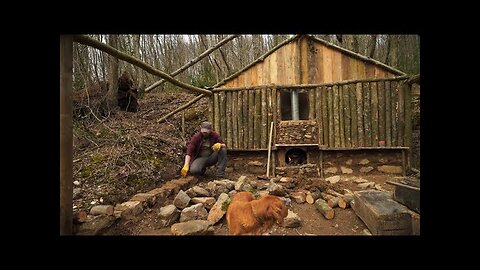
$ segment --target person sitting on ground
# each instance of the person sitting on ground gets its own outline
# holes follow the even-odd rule
[[[216,165],[217,169],[216,175],[217,179],[223,179],[225,176],[225,171],[227,159],[227,153],[226,146],[219,134],[212,130],[212,124],[209,122],[202,122],[200,126],[200,131],[193,135],[188,146],[184,164],[181,173],[182,177],[186,176],[188,172],[193,175],[204,175],[206,168],[211,166]]]

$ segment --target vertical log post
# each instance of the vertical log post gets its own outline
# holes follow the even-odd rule
[[[71,35],[62,35],[60,38],[60,235],[71,235],[73,227],[73,175],[72,171],[73,165],[73,139],[72,116],[72,81],[73,59],[73,40]]]
[[[412,124],[413,119],[412,114],[413,114],[412,109],[412,89],[411,85],[405,84],[404,88],[405,108],[405,133],[404,137],[405,141],[405,146],[408,147],[407,171],[408,172],[410,172],[412,158],[413,142],[412,144],[413,130],[413,122]]]

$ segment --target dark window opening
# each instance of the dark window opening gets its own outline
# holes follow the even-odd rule
[[[303,150],[299,148],[292,148],[287,151],[285,155],[285,163],[288,165],[293,165],[291,166],[306,164],[307,160],[307,158],[306,151]]]
[[[281,120],[285,121],[286,120],[293,120],[292,103],[292,90],[281,90],[280,109],[281,107]],[[303,90],[296,90],[298,95],[298,102],[297,107],[298,105],[299,120],[308,120],[309,113],[308,104],[308,93]]]

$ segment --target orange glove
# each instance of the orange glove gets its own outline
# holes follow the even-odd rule
[[[212,147],[213,151],[215,152],[219,150],[220,150],[221,146],[221,144],[219,143],[215,143]]]
[[[187,164],[182,168],[181,172],[181,176],[184,177],[186,177],[187,173],[189,169],[189,165]]]

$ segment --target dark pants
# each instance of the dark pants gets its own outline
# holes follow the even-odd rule
[[[226,148],[222,147],[219,151],[213,152],[210,156],[206,157],[198,157],[191,163],[190,168],[190,174],[195,175],[200,175],[204,173],[207,167],[212,166],[216,164],[217,166],[217,170],[216,177],[220,179],[225,176],[225,171],[227,159],[227,152]]]

